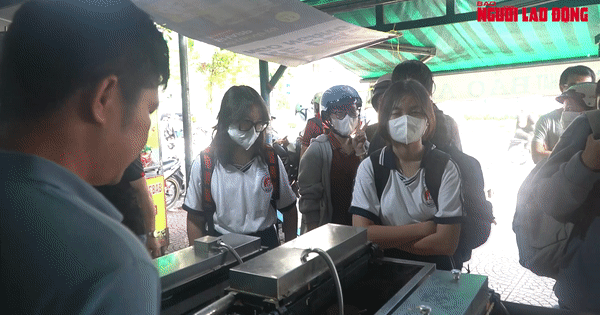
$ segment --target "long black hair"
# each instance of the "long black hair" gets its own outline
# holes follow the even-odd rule
[[[211,146],[215,152],[218,159],[221,164],[226,165],[231,163],[232,155],[234,148],[238,145],[229,137],[228,130],[230,125],[245,118],[250,112],[255,105],[258,108],[262,121],[269,122],[270,118],[267,106],[262,97],[252,88],[248,86],[233,86],[228,89],[223,98],[221,103],[221,107],[217,117],[218,121],[214,128],[216,133],[212,141]],[[266,162],[265,139],[266,128],[260,133],[258,138],[249,150],[253,151],[254,155],[260,155]]]

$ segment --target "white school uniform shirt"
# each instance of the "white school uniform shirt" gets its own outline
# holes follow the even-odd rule
[[[390,175],[384,187],[380,201],[377,195],[375,184],[373,166],[370,158],[364,159],[359,166],[356,177],[350,213],[362,216],[378,224],[386,226],[399,226],[432,220],[439,224],[453,224],[460,223],[463,215],[460,188],[460,176],[458,168],[452,160],[448,161],[443,174],[438,196],[439,209],[437,208],[425,182],[425,170],[422,166],[415,175],[409,178],[400,173],[396,167],[396,160],[393,152],[390,147],[385,147],[379,157],[379,164],[390,169]]]
[[[224,234],[231,233],[248,234],[257,232],[273,226],[277,219],[276,211],[271,204],[271,198],[273,189],[267,165],[261,157],[257,156],[240,169],[232,165],[223,165],[214,159],[214,168],[211,179],[211,193],[217,209],[213,215],[215,231]],[[199,155],[195,160],[192,166],[188,188],[183,207],[186,211],[197,211],[202,212],[202,179],[201,160]],[[288,181],[288,177],[281,160],[277,157],[279,165],[279,199],[275,202],[278,209],[283,212],[292,209],[296,202],[296,197]]]

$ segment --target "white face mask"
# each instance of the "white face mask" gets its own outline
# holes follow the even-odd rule
[[[421,139],[427,127],[427,120],[407,115],[401,116],[388,122],[388,126],[389,132],[391,137],[394,141],[406,144],[412,143],[417,141]]]
[[[246,150],[249,150],[257,139],[260,134],[255,130],[254,125],[250,130],[246,131],[240,131],[238,126],[235,124],[231,124],[228,129],[228,133],[232,140]]]
[[[571,123],[575,118],[581,114],[580,112],[564,111],[563,112],[561,115],[561,117],[560,122],[564,130],[565,129],[571,124]]]
[[[343,118],[345,119],[340,120],[336,118],[331,118],[331,123],[333,127],[337,132],[343,136],[350,136],[352,133],[356,128],[358,120],[358,116],[353,118],[348,115],[347,115]]]

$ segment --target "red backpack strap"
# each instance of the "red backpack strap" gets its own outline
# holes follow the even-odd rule
[[[266,162],[270,176],[271,182],[273,186],[273,191],[271,200],[274,201],[279,199],[280,195],[279,188],[280,188],[279,181],[279,167],[278,158],[272,146],[266,146],[267,160]],[[277,208],[274,206],[275,210]]]
[[[202,192],[202,209],[205,216],[208,226],[208,231],[209,235],[214,235],[214,229],[213,214],[216,210],[216,205],[212,196],[211,186],[211,182],[212,176],[214,169],[214,156],[210,147],[201,152],[201,170]]]

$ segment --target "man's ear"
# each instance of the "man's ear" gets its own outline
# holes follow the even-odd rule
[[[104,124],[110,111],[112,110],[115,103],[120,97],[118,86],[118,77],[115,75],[109,75],[96,84],[93,90],[91,97],[90,112],[91,110],[91,119],[97,123]]]

